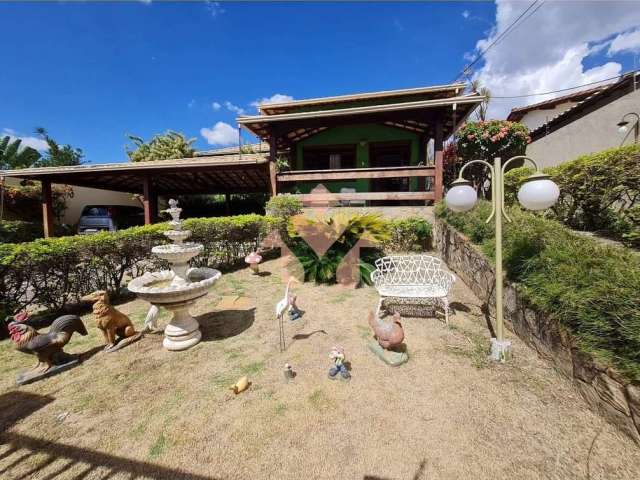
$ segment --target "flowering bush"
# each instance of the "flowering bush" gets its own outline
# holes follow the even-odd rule
[[[515,155],[523,155],[527,145],[531,140],[527,127],[522,123],[498,120],[486,121],[470,122],[464,125],[456,134],[458,154],[466,160],[477,159],[489,160],[499,156],[505,160]]]
[[[42,197],[41,185],[39,184],[29,184],[22,186],[5,186],[5,208],[17,219],[29,221],[34,220],[36,221],[41,220],[41,195]],[[74,193],[72,187],[65,185],[56,185],[52,187],[53,207],[53,213],[57,220],[60,221],[67,207],[66,202],[68,198],[73,198]]]
[[[493,163],[494,157],[500,157],[505,161],[513,156],[525,154],[526,146],[531,140],[528,134],[528,128],[521,123],[498,120],[465,123],[456,134],[455,144],[455,151],[449,152],[453,159],[446,162],[445,173],[445,185],[448,186],[451,181],[455,180],[455,175],[463,165],[475,159],[482,159]],[[471,181],[478,192],[486,196],[488,173],[487,169],[481,165],[474,165],[465,170],[465,178]],[[522,166],[523,162],[515,162],[510,168]]]

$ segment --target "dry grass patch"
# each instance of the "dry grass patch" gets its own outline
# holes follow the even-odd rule
[[[450,318],[453,328],[447,329],[440,318],[402,318],[411,360],[395,370],[383,364],[366,348],[371,335],[366,322],[366,310],[374,309],[378,298],[373,288],[346,290],[338,286],[294,286],[304,316],[295,322],[286,321],[287,351],[279,352],[274,306],[285,292],[277,261],[269,261],[260,268],[272,275],[253,276],[246,270],[224,275],[211,294],[200,302],[193,313],[201,318],[204,341],[186,352],[168,352],[161,347],[162,335],[147,335],[138,342],[114,354],[96,352],[78,368],[18,390],[13,384],[15,372],[34,363],[32,358],[14,351],[8,342],[0,342],[0,415],[7,430],[0,436],[0,470],[2,479],[45,478],[61,467],[55,479],[141,478],[194,480],[264,478],[363,478],[367,475],[385,479],[424,478],[520,478],[586,478],[586,459],[595,435],[599,433],[590,457],[590,478],[639,478],[640,450],[589,410],[569,383],[514,337],[514,359],[503,366],[486,362],[488,336],[477,301],[458,281],[453,299],[471,309],[467,313],[460,309]],[[329,350],[335,343],[344,346],[354,375],[350,382],[328,379]],[[89,316],[84,316],[90,335],[73,338],[67,350],[78,353],[93,350],[103,342]],[[118,306],[141,328],[149,304],[137,300]],[[253,385],[237,396],[228,388],[246,374]],[[215,308],[221,300],[243,295],[251,300],[230,302],[233,311]],[[283,364],[290,363],[298,375],[292,382],[284,380]],[[39,466],[48,455],[54,460],[50,465]],[[4,455],[13,444],[19,450]]]

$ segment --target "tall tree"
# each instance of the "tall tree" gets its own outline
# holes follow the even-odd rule
[[[172,131],[168,131],[164,134],[160,134],[153,136],[151,140],[147,143],[140,137],[132,135],[126,135],[133,142],[135,149],[126,148],[126,152],[132,162],[139,162],[183,158],[193,157],[195,150],[192,146],[196,139],[188,139],[181,133]]]
[[[30,147],[21,147],[22,139],[17,139],[11,140],[11,137],[6,136],[0,140],[0,169],[4,170],[8,170],[26,168],[33,166],[40,160],[41,156],[38,151]]]
[[[61,145],[51,138],[46,130],[39,126],[35,131],[39,135],[47,142],[49,148],[44,153],[37,166],[46,167],[67,166],[80,165],[84,156],[83,152],[80,148],[75,148],[69,145]]]

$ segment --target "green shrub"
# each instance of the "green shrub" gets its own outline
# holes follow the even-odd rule
[[[5,218],[9,218],[27,221],[41,221],[41,203],[42,193],[40,183],[34,184],[30,182],[25,185],[15,186],[6,186],[4,194],[5,196]],[[59,221],[61,220],[67,207],[67,200],[74,197],[73,187],[66,185],[54,185],[52,188],[52,205],[54,217]]]
[[[407,217],[409,218],[395,219],[389,221],[390,234],[389,239],[383,243],[382,247],[385,252],[422,252],[430,248],[432,230],[431,225],[428,221],[421,217]]]
[[[10,221],[0,221],[0,243],[15,243],[28,242],[43,237],[43,226],[41,223],[21,221],[20,220]]]
[[[440,202],[436,204],[435,211],[435,215],[444,219],[458,230],[468,236],[473,243],[480,244],[486,239],[493,237],[494,231],[494,222],[485,222],[491,211],[491,206],[489,202],[484,201],[480,201],[472,211],[464,213],[455,214],[447,209],[444,202]]]
[[[8,314],[28,307],[37,306],[56,311],[62,310],[66,305],[78,302],[81,296],[97,289],[105,289],[117,296],[127,278],[137,276],[151,269],[164,268],[168,266],[151,254],[151,247],[168,241],[161,233],[168,228],[166,223],[136,227],[112,233],[104,232],[93,235],[43,239],[28,243],[12,244],[0,244],[0,314]],[[254,248],[275,222],[272,218],[255,215],[243,216],[185,220],[184,227],[193,230],[193,240],[204,244],[204,253],[193,261],[194,266],[205,266],[224,269],[234,265]]]
[[[29,242],[43,238],[44,234],[42,223],[36,222],[31,222],[16,220],[6,220],[0,222],[0,243],[16,243]],[[69,235],[72,229],[65,225],[56,224],[54,226],[55,236],[62,236]]]
[[[281,218],[288,218],[300,214],[303,206],[301,201],[295,196],[288,194],[279,194],[268,201],[265,208],[268,215]]]
[[[369,283],[369,277],[375,260],[386,253],[401,252],[421,252],[430,248],[432,227],[430,223],[419,217],[411,217],[403,219],[386,220],[375,214],[361,214],[351,215],[339,213],[326,217],[298,217],[287,222],[287,234],[283,239],[304,268],[305,280],[320,283],[335,283],[337,279],[337,272],[339,265],[360,239],[364,239],[372,246],[361,248],[359,261],[360,277],[365,283]],[[319,256],[309,244],[314,234],[331,231],[330,238],[336,239],[324,254]]]
[[[555,167],[544,169],[560,187],[560,197],[557,204],[546,214],[575,229],[602,232],[621,240],[634,247],[640,247],[640,145],[633,145],[606,150],[595,154],[585,155]],[[505,201],[510,204],[516,203],[516,192],[524,180],[534,171],[530,168],[525,167],[512,170],[505,175]]]
[[[525,299],[533,306],[556,319],[573,333],[581,350],[591,353],[615,366],[631,379],[640,380],[640,255],[631,250],[604,246],[598,242],[575,234],[558,222],[514,208],[508,210],[513,222],[504,224],[503,247],[503,264],[508,277],[522,285]],[[438,205],[437,215],[479,244],[487,255],[493,256],[493,230],[479,232],[477,226],[484,221],[490,209],[485,201],[479,207],[466,214],[453,213]]]

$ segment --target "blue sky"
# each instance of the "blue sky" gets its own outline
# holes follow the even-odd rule
[[[170,128],[197,139],[196,147],[207,150],[234,138],[226,124],[234,128],[237,110],[255,114],[254,102],[277,95],[303,98],[448,83],[456,77],[479,42],[488,41],[529,3],[355,3],[190,3],[135,2],[127,3],[86,3],[0,4],[2,58],[0,131],[38,145],[32,134],[35,127],[43,126],[60,142],[83,148],[88,162],[124,162],[127,132],[147,138]],[[516,93],[563,86],[568,81],[598,80],[632,67],[633,57],[640,44],[635,38],[640,19],[614,19],[609,28],[589,36],[576,32],[576,38],[559,38],[566,43],[546,65],[533,54],[518,53],[519,70],[509,71],[514,62],[509,60],[509,42],[503,42],[473,71],[497,93],[506,85],[505,76],[522,79]],[[551,70],[556,83],[541,83],[522,57],[531,58],[535,68],[570,64],[573,76]],[[515,40],[523,32],[531,30],[558,6],[545,6],[512,35]],[[617,50],[611,46],[617,41],[622,47]]]

